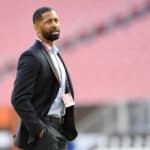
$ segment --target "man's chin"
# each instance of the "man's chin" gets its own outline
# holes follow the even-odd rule
[[[59,35],[54,35],[56,36],[52,36],[45,38],[49,41],[54,41],[59,39]]]

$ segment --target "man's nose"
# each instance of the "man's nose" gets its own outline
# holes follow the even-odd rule
[[[52,23],[52,27],[57,27],[58,25],[58,23],[54,21]]]

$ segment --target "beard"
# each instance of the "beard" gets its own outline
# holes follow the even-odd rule
[[[49,41],[54,41],[58,39],[59,39],[60,33],[60,31],[55,31],[47,32],[43,30],[41,31],[44,38]],[[53,34],[53,32],[58,32],[58,34]]]

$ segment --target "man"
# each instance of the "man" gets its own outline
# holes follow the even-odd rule
[[[64,150],[66,145],[66,140],[72,140],[76,138],[77,132],[75,127],[74,116],[74,94],[72,84],[68,72],[64,63],[55,44],[55,40],[59,39],[60,30],[59,19],[57,14],[55,10],[51,8],[47,7],[43,7],[36,10],[33,15],[33,20],[34,28],[37,34],[36,42],[27,50],[21,55],[18,63],[16,79],[14,85],[12,96],[12,104],[20,118],[20,120],[15,138],[15,145],[20,148],[26,150]]]

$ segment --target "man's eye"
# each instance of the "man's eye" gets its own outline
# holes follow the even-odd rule
[[[48,20],[47,23],[51,23],[51,20]]]

